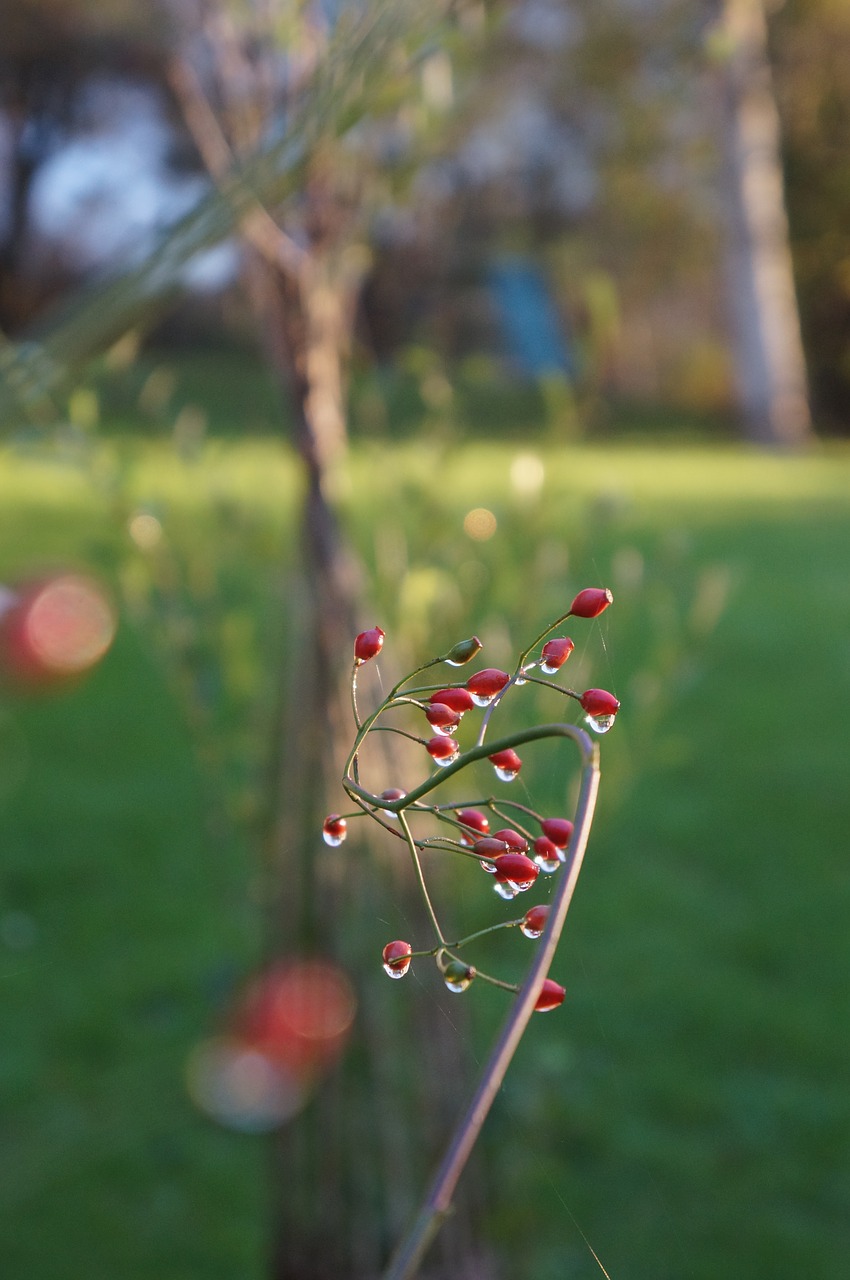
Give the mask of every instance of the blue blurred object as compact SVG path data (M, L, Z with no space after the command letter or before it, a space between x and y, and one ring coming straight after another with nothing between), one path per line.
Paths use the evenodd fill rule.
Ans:
M488 282L498 315L508 354L513 364L522 375L533 378L556 374L571 378L576 371L559 316L543 275L535 265L523 258L504 258L488 269Z

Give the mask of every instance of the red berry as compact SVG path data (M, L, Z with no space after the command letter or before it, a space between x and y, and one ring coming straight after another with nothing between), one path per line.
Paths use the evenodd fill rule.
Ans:
M536 1011L546 1012L556 1008L563 1003L566 993L564 988L547 977L544 982L534 1007Z
M429 705L425 711L426 717L430 724L439 731L446 733L460 725L461 715L448 705L438 702L434 702Z
M515 751L509 748L495 753L488 758L493 765L500 780L505 781L511 781L515 779L522 767L522 761Z
M388 788L381 792L379 798L384 801L391 803L401 799L406 795L405 791L399 788ZM384 809L383 812L385 816L391 819L397 818L397 813L388 809Z
M541 654L540 669L545 674L553 674L565 663L574 649L574 642L568 637L551 639L543 647Z
M544 930L551 907L547 904L540 904L528 909L520 925L521 930L526 937L533 938L539 938Z
M493 838L504 842L512 852L526 853L528 849L528 842L521 834L512 829L503 829L493 833Z
M461 687L444 689L432 694L429 699L430 704L440 703L461 714L469 710L475 705L471 696L467 689Z
M589 689L582 694L580 701L582 707L587 714L594 717L603 716L615 716L619 709L621 703L608 691L601 689Z
M482 857L481 868L490 874L496 873L496 865L495 860L509 851L508 846L504 840L493 837L485 837L475 841L473 845L473 851Z
M408 942L401 940L395 940L385 946L382 953L384 968L390 977L401 978L406 974L410 966L412 949Z
M538 877L539 869L531 860L523 854L516 852L507 852L498 857L496 861L496 880L501 883L509 882L514 885L525 888L530 887Z
M587 588L578 593L572 603L569 611L569 615L586 618L595 618L605 610L613 601L613 596L610 590L606 588Z
M325 842L332 847L338 846L345 840L347 833L347 824L346 819L336 814L331 814L324 821L322 830Z
M540 868L548 874L553 874L557 869L564 856L561 850L546 836L540 836L533 842L534 860Z
M566 849L572 836L573 830L573 823L569 820L558 818L549 818L541 821L541 830L548 839L560 849Z
M506 672L493 668L486 668L471 676L468 680L466 686L477 706L485 706L508 684L510 677Z
M445 767L452 763L458 756L461 748L454 738L442 735L438 735L428 740L425 745L428 752L437 764Z
M503 855L510 851L506 842L502 839L491 836L485 836L473 842L473 851L477 854L483 857L495 858Z
M380 793L380 799L390 802L393 802L402 798L405 796L406 792L399 788L388 788Z
M457 819L473 832L477 832L486 835L489 831L489 821L485 815L476 809L461 809L456 812ZM465 831L460 837L462 843L471 845L472 841Z
M381 628L376 626L359 634L356 638L354 648L355 661L360 664L373 658L382 650L385 634Z

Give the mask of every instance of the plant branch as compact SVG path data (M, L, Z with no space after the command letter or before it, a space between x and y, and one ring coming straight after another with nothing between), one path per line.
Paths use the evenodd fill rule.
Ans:
M416 1219L397 1249L384 1274L384 1280L410 1280L415 1274L428 1248L450 1211L455 1189L532 1013L559 941L576 885L591 828L599 782L598 748L583 731L573 726L547 725L535 734L530 731L505 740L505 746L517 745L534 737L556 736L555 730L577 741L583 756L581 787L576 813L569 870L557 887L539 947L491 1053L466 1111L457 1126ZM487 752L474 749L461 758L465 764Z

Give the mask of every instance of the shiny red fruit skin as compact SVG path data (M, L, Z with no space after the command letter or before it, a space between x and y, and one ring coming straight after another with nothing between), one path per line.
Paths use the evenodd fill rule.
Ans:
M508 852L496 858L496 880L502 882L509 881L516 884L531 884L536 880L539 874L539 869L534 862L523 854L514 852Z
M381 651L386 633L378 626L358 634L355 640L354 651L355 660L360 664L373 658Z
M606 588L586 588L578 593L570 606L569 615L591 619L600 615L613 601L613 596L610 590Z
M459 751L459 745L453 738L442 735L438 735L428 740L426 744L426 749L433 759L439 760L456 755Z
M430 704L425 713L428 722L433 726L442 728L455 727L460 723L460 714L446 704L436 702Z
M505 842L501 839L485 836L475 842L472 847L474 853L481 857L492 858L496 858L505 855L509 850Z
M486 668L471 675L466 684L467 690L482 697L492 696L499 692L508 684L510 677L508 673L496 668Z
M447 706L460 714L472 709L475 705L471 696L466 688L449 688L441 690L430 695L429 700L431 704L439 703Z
M566 993L565 989L548 977L544 982L534 1007L536 1011L544 1012L557 1008L563 1003Z
M543 647L541 654L541 661L550 667L560 668L567 660L575 648L574 642L568 637L551 639Z
M477 832L485 835L489 833L490 827L488 818L482 813L476 809L467 808L456 811L456 817L465 827L470 828L473 832Z
M550 906L547 904L539 904L529 909L526 913L524 921L531 929L540 932L544 929L550 912Z
M601 689L590 689L581 694L580 704L586 713L593 716L610 715L616 715L621 703L608 691Z
M496 767L518 773L522 766L522 762L520 758L514 750L510 748L495 753L487 758Z
M405 963L412 953L412 947L408 942L401 940L393 940L384 947L382 954L383 961L391 967L396 967Z
M528 849L528 842L521 834L512 829L502 829L493 833L493 838L504 842L512 852L526 853Z
M561 850L567 848L573 833L574 825L570 820L559 818L549 818L541 821L541 829L544 835Z

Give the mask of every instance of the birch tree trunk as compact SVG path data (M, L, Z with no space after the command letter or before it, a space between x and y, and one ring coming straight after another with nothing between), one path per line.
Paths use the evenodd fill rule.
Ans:
M748 436L757 443L773 447L800 448L812 437L806 370L793 274L782 174L780 123L772 83L763 0L713 0L717 19L714 35L719 56L719 139L726 224L726 264L739 396Z

